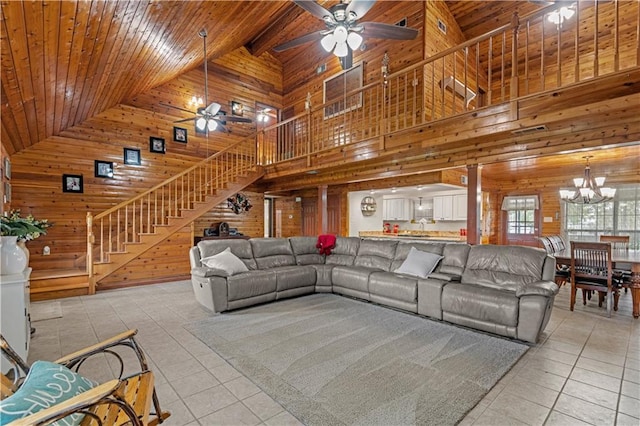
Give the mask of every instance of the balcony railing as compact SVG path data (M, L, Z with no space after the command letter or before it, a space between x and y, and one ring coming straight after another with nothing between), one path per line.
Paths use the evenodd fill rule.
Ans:
M261 164L266 165L306 157L309 165L311 155L344 145L376 138L483 108L518 100L524 97L562 88L602 76L638 66L640 62L640 5L636 2L602 1L577 1L574 16L557 25L547 19L559 6L551 6L521 19L515 14L511 23L453 48L448 49L379 81L349 92L287 120L266 128L258 136L258 157ZM327 116L324 110L337 102L344 106L341 113Z

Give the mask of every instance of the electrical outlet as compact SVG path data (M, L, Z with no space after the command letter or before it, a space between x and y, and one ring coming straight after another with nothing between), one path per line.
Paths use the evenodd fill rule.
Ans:
M51 250L49 246L45 246L43 249L43 255L46 256L50 255L51 254Z

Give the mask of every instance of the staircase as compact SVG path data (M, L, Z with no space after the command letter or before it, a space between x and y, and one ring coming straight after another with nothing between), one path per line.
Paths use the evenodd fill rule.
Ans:
M89 293L93 294L99 286L99 282L115 271L123 267L212 209L217 205L260 178L265 173L257 165L255 137L248 137L211 156L181 173L142 193L98 215L87 214L87 271L89 275Z

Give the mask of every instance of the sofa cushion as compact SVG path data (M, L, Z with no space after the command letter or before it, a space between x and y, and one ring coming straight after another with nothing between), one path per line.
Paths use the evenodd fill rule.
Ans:
M335 266L332 271L332 282L335 290L336 287L342 287L369 294L368 283L370 274L376 271L373 269L364 267L348 266Z
M354 237L337 237L336 242L336 247L332 249L331 254L326 257L325 263L333 265L353 265L355 259L358 252L358 248L360 244L360 238Z
M412 247L407 257L400 267L394 271L395 273L412 275L418 277L425 278L432 273L438 263L442 258L442 256L432 253L422 251Z
M469 244L461 243L449 243L444 246L442 254L444 257L435 271L453 277L460 277L463 273L471 246Z
M325 256L320 254L318 248L316 248L317 238L313 237L290 237L289 240L297 265L325 264Z
M228 301L233 301L276 292L277 285L276 274L274 271L255 270L239 274L226 278L227 282Z
M399 245L397 241L389 241L369 240L365 239L360 242L360 245L353 265L369 268L377 269L385 271L390 271L392 261L395 255L396 246Z
M463 273L461 282L479 285L494 288L514 291L521 286L541 280L545 259L547 255L545 250L539 248L519 246L477 245L470 248L466 266Z
M225 250L212 256L206 257L201 259L201 263L209 268L223 272L222 276L231 276L239 273L248 271L247 265L232 253L230 248L228 246Z
M391 271L398 269L406 259L413 247L423 252L433 253L438 255L442 255L445 243L435 242L400 242L397 246L395 255L391 265Z
M292 249L288 239L280 238L254 238L250 240L254 257L258 268L262 270L285 266L292 266L296 264Z
M417 303L417 278L404 275L399 275L392 272L373 272L369 278L369 292L370 294L410 303Z
M230 248L232 253L245 263L249 270L253 270L257 269L257 266L253 256L252 247L248 240L240 239L225 239L221 240L202 240L197 245L200 252L200 259L209 257L224 251L227 247Z
M12 395L0 401L1 424L6 424L35 413L56 404L61 403L98 385L87 379L59 364L46 361L35 361L20 388ZM68 416L58 422L59 424L74 425L80 424L85 415L76 413Z
M493 323L508 326L518 326L518 312L519 300L514 293L470 284L449 283L442 289L442 308L443 312L453 313L463 317L476 319L485 322Z
M272 269L276 273L277 291L281 291L295 288L311 286L315 286L316 282L316 270L311 266L285 266Z

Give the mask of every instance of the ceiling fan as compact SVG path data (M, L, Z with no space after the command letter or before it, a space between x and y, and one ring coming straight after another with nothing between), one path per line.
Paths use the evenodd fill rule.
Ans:
M203 38L205 87L204 104L207 106L197 108L195 117L174 121L177 123L187 122L193 120L198 130L203 131L207 131L221 130L225 132L230 131L224 126L228 122L252 123L254 121L248 118L232 116L227 116L225 112L221 110L221 105L215 102L209 104L207 99L208 91L208 77L207 64L206 43L207 31L203 29L198 32L199 36ZM193 114L193 111L167 104L160 104L164 106L188 112Z
M353 51L360 47L365 37L372 38L403 40L413 40L417 35L419 30L400 26L376 22L358 22L371 8L375 4L375 0L352 0L348 3L341 1L330 8L328 10L314 1L308 0L294 0L294 3L324 22L327 28L307 34L274 47L274 51L281 52L312 41L320 40L322 47L328 52L333 52L336 56L340 57L343 68L350 68L351 60L345 61L341 59L350 57Z

